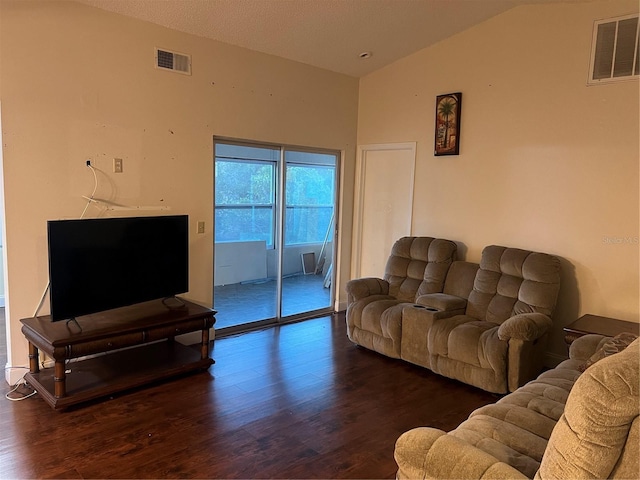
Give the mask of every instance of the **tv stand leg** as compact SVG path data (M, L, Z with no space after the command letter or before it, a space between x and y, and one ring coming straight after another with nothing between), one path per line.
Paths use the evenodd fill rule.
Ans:
M203 359L209 358L209 330L210 329L206 328L202 330L201 356L201 359L205 360Z
M34 374L40 372L39 363L39 351L37 347L29 341L28 347L29 345L29 363L30 373Z
M54 370L54 394L56 398L60 398L66 396L66 385L65 360L56 360Z

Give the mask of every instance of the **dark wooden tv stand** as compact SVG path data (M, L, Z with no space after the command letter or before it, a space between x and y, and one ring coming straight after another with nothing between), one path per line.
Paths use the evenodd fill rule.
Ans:
M50 316L22 319L22 331L29 343L29 371L24 378L54 409L62 409L87 401L177 375L198 370L205 370L214 362L209 353L209 330L215 322L215 311L187 301L182 308L169 309L159 300L80 317L73 321L52 322ZM182 345L174 340L175 336L196 331L202 331L201 345L199 349ZM39 349L55 360L54 367L40 369L39 363Z

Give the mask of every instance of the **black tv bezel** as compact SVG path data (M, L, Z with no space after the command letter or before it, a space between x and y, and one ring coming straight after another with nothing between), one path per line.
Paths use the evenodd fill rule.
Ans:
M189 288L189 215L156 215L154 216L115 217L106 217L86 219L47 220L47 238L49 281L49 301L51 321L55 322L74 319L118 308L125 307L149 301L173 297L188 292ZM162 223L166 224L164 228L168 228L172 225L181 229L184 235L179 233L180 251L176 250L171 256L170 262L177 261L181 266L180 271L173 272L180 278L173 278L165 289L159 287L153 290L153 294L146 293L150 288L142 289L137 293L121 296L113 300L105 299L106 295L97 293L99 287L93 290L95 307L86 307L70 308L69 294L61 296L66 297L66 304L60 304L61 297L55 290L61 285L59 273L52 269L59 268L59 261L51 257L57 255L55 241L51 239L52 233L56 236L55 230L66 226L70 229L82 230L97 225L98 229L111 228L120 228L136 226L140 228L158 228ZM127 272L131 274L132 269L119 275L124 279ZM150 224L157 223L155 227ZM140 245L136 245L139 251ZM97 301L98 297L103 300ZM86 304L91 302L82 302Z

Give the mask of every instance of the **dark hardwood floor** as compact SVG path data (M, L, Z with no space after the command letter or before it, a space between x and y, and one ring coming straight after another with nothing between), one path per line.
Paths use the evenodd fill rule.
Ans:
M396 467L392 454L396 437L412 427L427 425L449 430L456 427L474 409L497 399L494 395L436 375L427 370L356 347L346 337L344 314L336 315L215 340L212 354L217 362L207 371L123 394L63 412L53 411L38 395L20 402L0 401L0 478L394 478Z

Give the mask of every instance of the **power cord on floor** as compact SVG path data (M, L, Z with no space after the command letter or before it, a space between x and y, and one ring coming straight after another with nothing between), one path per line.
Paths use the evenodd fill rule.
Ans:
M25 373L5 396L6 399L12 401L21 401L34 395L37 393L24 379ZM90 170L93 176L94 182L94 187L90 197L87 197L87 202L81 214L80 219L84 218L90 204L92 203L98 187L97 169L92 165L90 160L86 160L86 165ZM43 305L50 288L50 283L48 282L33 315L34 318L38 316L39 312ZM15 398L9 396L17 391L23 385L31 389L31 392L20 397ZM29 370L27 367L6 367L5 371L12 369L22 369ZM44 369L46 356L42 353L41 364Z
M11 390L5 394L5 398L10 401L15 402L24 400L30 397L36 395L37 391L27 384L24 378L27 372L25 372L19 380L13 385ZM23 386L30 389L31 392L23 394L19 397L11 397L10 395L18 391ZM13 369L30 370L26 367L6 367L4 371Z

